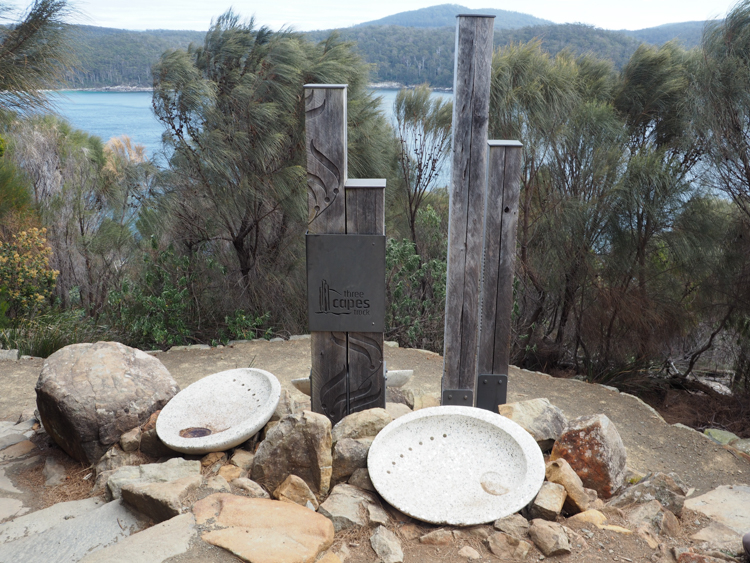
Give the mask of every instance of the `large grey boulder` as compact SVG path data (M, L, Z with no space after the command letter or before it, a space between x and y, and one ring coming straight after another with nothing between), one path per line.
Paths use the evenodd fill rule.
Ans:
M158 359L143 352L115 342L99 342L94 344L76 344L65 347L50 356L45 362L36 386L37 405L44 428L60 447L77 460L92 464L97 462L110 446L119 441L122 434L146 422L152 413L162 408L179 390L177 383Z
M564 431L568 421L561 409L551 404L547 398L539 398L528 400L498 406L499 414L510 419L518 424L533 436L543 451L549 450Z

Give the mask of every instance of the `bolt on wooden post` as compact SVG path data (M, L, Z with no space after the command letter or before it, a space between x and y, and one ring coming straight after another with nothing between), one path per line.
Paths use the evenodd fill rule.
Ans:
M444 368L442 382L442 404L473 406L477 374L477 357L484 218L485 206L488 126L494 16L459 15L457 19L454 78L454 99L452 133L452 166L449 217L448 262L444 341Z
M383 343L385 300L385 277L384 180L347 180L346 85L305 85L305 100L308 204L309 213L307 242L308 310L311 333L311 398L313 411L327 416L335 423L348 414L368 408L385 406Z

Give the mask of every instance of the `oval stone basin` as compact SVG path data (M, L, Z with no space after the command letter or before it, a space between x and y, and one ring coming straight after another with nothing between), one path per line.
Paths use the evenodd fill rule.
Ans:
M396 419L380 432L371 445L368 456L368 469L373 484L382 497L395 508L414 518L435 524L472 525L487 523L514 513L528 504L540 490L545 474L545 465L540 448L529 433L511 420L486 410L460 406L442 406L419 410Z
M181 453L200 454L224 450L237 446L250 438L264 426L274 413L279 401L281 388L278 379L268 371L252 368L240 368L212 374L190 385L173 397L160 413L156 423L157 434L164 444Z

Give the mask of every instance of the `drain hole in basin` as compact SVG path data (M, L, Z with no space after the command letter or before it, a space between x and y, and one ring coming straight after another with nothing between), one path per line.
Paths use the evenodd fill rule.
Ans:
M197 427L193 427L184 429L179 432L180 437L187 438L198 438L207 436L212 434L212 430L207 428Z

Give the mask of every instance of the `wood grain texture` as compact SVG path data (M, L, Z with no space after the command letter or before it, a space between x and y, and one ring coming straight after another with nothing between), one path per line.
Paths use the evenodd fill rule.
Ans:
M481 261L483 241L482 233L486 184L487 144L493 29L494 19L485 17L459 16L457 22L454 81L454 101L452 139L452 169L449 218L448 271L446 300L443 389L475 389L480 296Z
M360 333L348 333L349 397L349 413L377 407L385 408L385 384L383 355L384 337L382 332L364 332ZM366 180L356 180L356 188L347 183L346 193L346 222L347 234L366 234L381 235L385 234L385 196L384 181L375 181L370 183L381 187L366 187Z
M336 88L324 87L317 88L313 85L305 87L305 109L308 203L308 231L313 234L344 234L346 230L345 199L344 189L347 173L347 137L346 86ZM348 393L347 382L347 338L345 333L327 332L312 332L311 337L311 393L312 411L328 416L334 424L347 414Z
M489 146L489 153L487 202L485 218L484 259L481 308L481 318L477 364L478 374L508 375L511 317L513 298L513 282L516 251L516 237L520 188L520 173L522 150L520 143L516 146Z

